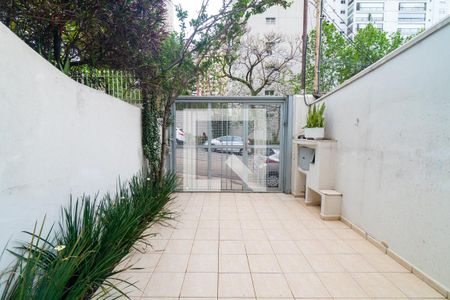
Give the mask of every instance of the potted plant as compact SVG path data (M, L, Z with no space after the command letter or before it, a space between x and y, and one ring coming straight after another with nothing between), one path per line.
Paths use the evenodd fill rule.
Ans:
M324 129L325 121L324 116L325 104L323 103L320 105L313 105L309 110L307 118L307 123L304 129L304 134L305 138L314 139L322 139L325 137L324 133Z

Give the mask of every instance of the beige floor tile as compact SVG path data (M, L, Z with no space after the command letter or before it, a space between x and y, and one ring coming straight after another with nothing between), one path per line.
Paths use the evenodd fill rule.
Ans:
M340 239L347 240L363 240L363 237L357 233L353 230L349 228L345 229L333 229L333 231Z
M302 240L296 242L297 246L303 254L328 254L330 253L326 246L320 241L318 240Z
M150 244L146 247L145 252L148 253L162 253L165 249L167 245L169 240L161 240L163 239L158 240L152 239L150 239L146 241Z
M218 225L219 215L219 210L215 211L202 212L199 223L200 222L205 221L215 221Z
M278 263L277 259L275 255L248 255L248 258L250 267L250 271L253 273L281 273L281 269Z
M129 274L139 280L136 284L145 291L141 299L139 290L131 294L133 299L171 300L180 299L184 300L237 299L287 299L321 299L334 298L345 299L402 299L407 297L421 299L441 298L440 294L434 290L341 222L320 220L320 207L306 207L301 199L281 194L208 194L204 193L182 194L172 205L172 211L179 212L178 217L168 222L170 226L154 225L146 233L160 233L155 237L146 237L145 242L151 242L154 248L139 246L144 254L136 253L128 260L143 268Z
M221 228L220 231L220 240L242 240L242 234L241 229L231 229Z
M122 291L127 293L127 295L135 297L136 296L141 296L147 285L152 275L151 273L143 273L125 272L115 276L121 281L117 280L117 285ZM116 284L115 280L112 281Z
M294 273L313 272L313 270L309 263L303 255L297 254L284 254L282 255L277 255L277 258L283 272L286 273Z
M302 222L305 228L310 229L325 229L328 227L324 224L327 222L322 222L318 220L306 220Z
M403 272L408 273L409 271L394 260L392 258L385 254L363 254L363 256L377 271L390 273L391 272Z
M282 274L264 274L252 273L253 282L257 298L276 298L293 297L285 278Z
M292 239L288 232L284 229L265 229L266 234L269 240L274 241L288 241Z
M198 229L219 229L219 222L218 220L214 220L204 219L201 218L198 225Z
M339 262L334 255L325 254L322 254L318 255L305 255L306 258L316 272L344 272L345 270L341 264Z
M218 277L217 273L186 273L182 287L181 292L181 297L217 297L217 283Z
M198 221L194 220L187 220L183 221L178 221L174 224L174 228L177 230L184 229L196 229L198 225Z
M318 276L314 273L299 273L295 274L286 274L287 280L290 287L295 298L306 298L308 297L315 298L331 297L330 296L325 287L321 282Z
M219 229L197 229L197 231L195 235L195 239L198 240L218 240L219 236Z
M381 274L377 273L353 273L352 276L367 294L369 296L373 298L405 298L406 296L392 283Z
M241 220L240 224L242 229L262 229L262 226L259 220L253 220L243 219L245 220Z
M220 228L223 229L240 229L241 227L240 223L239 221L221 220L220 223Z
M254 241L256 240L252 240L248 241L245 241L245 246L247 254L272 254L274 253L271 245L267 240Z
M248 273L250 272L248 263L246 255L220 255L219 258L219 272L222 273Z
M219 290L218 292L219 298L224 297L228 298L231 297L241 298L246 297L254 297L255 295L253 286L252 279L249 273L245 274L219 274Z
M150 234L150 238L153 239L170 239L171 236L174 230L172 227L159 225L156 225L146 230L145 234Z
M291 240L287 240L289 241L271 241L270 243L272 247L275 254L299 254L301 253L295 242Z
M267 240L267 237L263 229L242 229L243 237L244 240Z
M287 231L293 240L297 241L302 240L306 240L315 239L315 236L311 233L309 229L304 229L288 228Z
M174 230L172 236L171 235L171 240L190 240L194 239L196 230L195 228L190 228L192 229L178 229Z
M382 254L381 250L380 250L369 242L365 240L348 240L345 242L357 252L357 253L362 254Z
M143 296L148 297L178 297L180 293L183 281L185 274L183 273L154 273L151 278L144 291Z
M193 240L169 240L169 241L164 251L164 253L175 254L188 254L192 251Z
M369 297L360 287L357 283L351 276L350 274L346 273L319 273L318 275L332 297L337 297L341 298L345 297L352 298L358 298Z
M262 219L261 224L264 229L284 229L284 227L281 221L279 220L263 220Z
M362 255L356 254L338 254L340 255L335 255L335 258L339 261L346 271L351 272L376 272L376 269L366 261Z
M216 254L192 254L189 259L188 265L187 272L194 272L192 273L201 272L206 272L210 273L214 272L217 273L218 271L218 255Z
M323 229L310 229L309 231L314 237L314 238L322 240L328 239L331 240L336 240L340 238L330 229L325 228Z
M200 240L195 240L193 244L191 253L194 254L216 254L218 253L219 243L218 241Z
M413 274L409 273L385 273L384 276L389 280L403 292L407 297L414 298L443 298L442 295L422 281Z
M246 254L245 247L244 243L241 241L220 241L219 250L220 255L225 254Z
M135 272L153 272L157 265L159 261L162 254L135 254L134 256L130 258L129 262L126 266L130 268L130 271Z
M320 240L320 242L325 248L327 253L334 254L356 254L357 252L344 241L342 240Z
M188 254L163 254L161 257L159 262L155 270L155 272L185 272L187 267L189 256Z

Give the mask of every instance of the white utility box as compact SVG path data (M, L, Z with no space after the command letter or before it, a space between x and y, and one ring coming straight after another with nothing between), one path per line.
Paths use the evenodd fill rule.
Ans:
M335 186L335 157L336 141L332 140L315 140L299 139L293 141L293 148L292 193L296 196L304 196L306 205L318 205L322 204L324 211L324 216L329 215L333 218L337 218L335 214L338 210L340 215L341 200L342 195L334 190ZM326 211L330 208L330 214Z

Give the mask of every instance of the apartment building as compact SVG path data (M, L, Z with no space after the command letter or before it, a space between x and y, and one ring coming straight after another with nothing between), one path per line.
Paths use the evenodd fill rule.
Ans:
M359 30L371 23L380 29L390 34L398 31L404 36L413 35L433 25L449 15L450 5L450 0L406 0L396 1L392 0L388 1L360 0L348 0L346 31L347 35L352 36ZM343 25L340 30L345 30Z
M301 40L303 32L303 0L292 0L291 5L286 9L280 6L275 6L270 8L263 13L251 17L248 22L246 36L258 39L263 39L265 35L274 33L283 37L284 43L283 47L288 48ZM264 95L284 95L293 91L288 89L286 84L273 84L272 86L268 86L259 94ZM290 69L293 74L299 74L301 70L300 49L295 61L290 64ZM308 30L312 30L315 25L315 7L310 4L309 7ZM239 83L233 82L229 84L229 91L234 94L239 93L245 93L246 89ZM238 90L240 86L242 89Z

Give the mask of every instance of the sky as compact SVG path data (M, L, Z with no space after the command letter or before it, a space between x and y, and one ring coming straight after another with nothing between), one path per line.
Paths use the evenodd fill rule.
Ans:
M174 5L174 9L175 11L175 5L181 5L183 9L188 11L188 21L192 19L193 17L197 15L199 9L200 9L202 2L202 0L172 0ZM218 11L218 10L221 6L222 2L222 0L210 0L208 12L211 13ZM176 17L176 13L174 12L174 21L175 29L178 29L178 23Z

